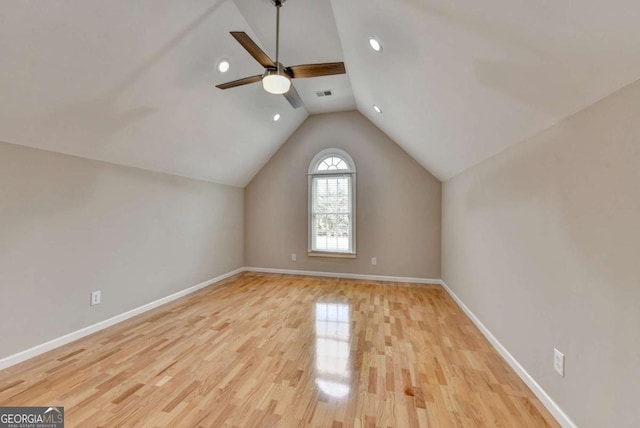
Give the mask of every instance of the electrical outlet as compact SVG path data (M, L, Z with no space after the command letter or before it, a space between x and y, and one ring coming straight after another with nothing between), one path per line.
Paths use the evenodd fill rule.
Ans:
M372 257L371 260L371 265L377 265L377 257Z
M91 294L91 301L90 305L92 306L97 305L101 303L101 291L93 291Z
M297 257L296 253L292 253L291 256L291 261L295 262L296 260L297 262Z
M554 369L560 376L564 377L564 369L565 357L563 353L554 348Z

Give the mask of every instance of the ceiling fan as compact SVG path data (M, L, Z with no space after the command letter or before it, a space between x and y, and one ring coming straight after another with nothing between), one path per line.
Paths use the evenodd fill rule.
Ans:
M344 63L340 62L299 65L288 67L279 62L279 33L280 9L286 0L271 0L276 8L276 58L274 63L245 32L229 32L248 52L251 56L265 68L264 74L249 77L217 85L218 89L226 89L257 82L262 80L263 88L268 92L274 94L282 94L295 109L303 105L298 93L290 80L294 78L305 78L341 74L346 73Z

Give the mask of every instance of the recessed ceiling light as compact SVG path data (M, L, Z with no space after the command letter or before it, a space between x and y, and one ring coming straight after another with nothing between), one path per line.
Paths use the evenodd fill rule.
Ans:
M279 120L281 116L279 113L276 113L273 117L273 121L275 122Z
M372 36L370 36L369 39L369 44L372 49L377 52L381 52L382 50L382 45L379 40Z
M230 67L230 64L228 60L226 59L221 59L218 63L217 67L219 72L224 73L228 71Z
M382 113L382 109L378 106L377 105L373 105L373 109L378 113Z

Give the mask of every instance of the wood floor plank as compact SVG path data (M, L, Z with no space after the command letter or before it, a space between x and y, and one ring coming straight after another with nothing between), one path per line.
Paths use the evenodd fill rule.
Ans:
M441 287L371 281L250 273L242 273L211 287L0 372L0 405L65 406L67 426L228 427L318 426L323 427L558 427L557 423Z

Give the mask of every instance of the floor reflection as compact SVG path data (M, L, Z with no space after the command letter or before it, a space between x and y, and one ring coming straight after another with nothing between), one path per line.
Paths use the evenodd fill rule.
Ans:
M330 303L318 302L316 306L316 375L316 383L323 393L336 398L348 397L350 390L350 327L349 323L350 309L348 304L340 303Z

